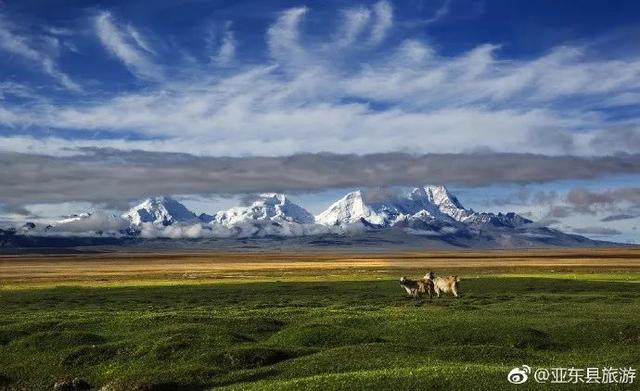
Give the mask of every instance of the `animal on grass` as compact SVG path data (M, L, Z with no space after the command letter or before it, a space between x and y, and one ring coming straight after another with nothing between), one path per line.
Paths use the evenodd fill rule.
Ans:
M460 280L459 276L435 277L431 271L425 275L425 279L433 280L434 290L438 298L440 297L441 293L450 293L454 295L452 296L458 297L458 288Z
M423 279L413 280L403 276L400 279L400 284L406 291L409 297L418 298L421 294L428 293L430 300L434 291L433 282L428 280Z
M433 296L433 294L435 291L435 286L433 280L433 276L428 273L421 281L427 294L428 294L429 300L432 300Z

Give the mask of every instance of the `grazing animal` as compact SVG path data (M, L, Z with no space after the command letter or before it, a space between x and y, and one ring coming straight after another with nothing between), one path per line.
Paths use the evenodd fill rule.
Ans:
M400 285L407 291L408 296L416 298L421 294L428 293L430 299L432 299L434 288L433 281L426 279L413 280L406 277L401 277L400 281Z
M407 292L408 296L412 297L417 298L420 293L424 293L425 289L424 285L424 281L420 280L413 280L403 276L400 279L400 284Z
M428 278L430 274L427 274L422 280L418 280L422 283L423 291L422 293L427 293L429 297L429 300L432 300L433 294L435 290L434 283L432 278Z
M450 276L446 277L437 277L433 280L434 288L436 294L439 299L441 293L452 293L456 297L458 297L458 283L460 282L460 278L457 276Z

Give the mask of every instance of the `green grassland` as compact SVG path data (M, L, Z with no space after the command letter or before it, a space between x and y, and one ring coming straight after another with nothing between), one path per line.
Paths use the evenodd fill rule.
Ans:
M263 390L268 389L528 389L536 383L517 386L507 384L506 375L513 366L640 367L640 273L599 271L555 274L543 272L491 275L462 279L460 298L445 297L438 300L408 299L396 281L386 276L368 279L326 278L311 280L238 281L100 286L82 285L0 288L0 389L50 390L61 379L81 377L97 388L108 385L110 390L154 390L230 388ZM564 389L556 384L549 389Z

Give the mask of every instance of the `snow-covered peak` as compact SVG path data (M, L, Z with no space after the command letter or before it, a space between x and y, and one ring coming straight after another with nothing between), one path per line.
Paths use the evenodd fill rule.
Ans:
M471 210L465 209L453 194L451 194L445 186L428 186L415 187L409 194L384 193L381 200L378 193L374 201L369 201L361 191L352 192L336 202L316 217L316 222L325 225L342 225L362 222L374 225L387 227L408 219L425 219L429 220L438 219L444 223L451 224L464 221L475 213Z
M465 209L456 197L448 191L447 187L440 185L435 186L431 185L427 185L420 189L426 196L428 201L433 205L442 213L454 219L454 220L462 222L474 214L472 210ZM420 190L414 189L413 193Z
M140 204L132 208L126 213L121 216L129 220L134 225L140 225L143 223L151 223L159 225L170 225L176 222L188 221L196 219L196 215L179 202L172 198L167 196L148 198Z
M371 224L379 225L385 223L385 216L375 210L365 202L362 191L358 190L347 194L342 198L333 204L323 212L316 216L315 221L320 224L330 226L356 223L363 220Z
M463 208L463 207L455 196L449 192L449 190L443 185L428 185L423 188L428 195L432 202L437 205L449 205L454 206L458 208Z
M326 210L315 217L284 195L275 193L260 194L245 201L244 205L218 212L213 215L203 214L198 217L179 202L169 197L157 197L148 199L121 215L110 215L99 211L68 216L43 230L49 232L80 232L111 233L115 235L139 234L143 237L180 237L184 231L191 237L192 233L222 237L301 236L319 234L340 234L389 228L426 232L464 232L468 229L497 229L506 230L523 226L531 222L513 213L501 214L477 213L470 209L465 209L454 195L443 186L419 186L408 192L398 192L394 189L377 189L370 192L356 191L349 193L334 203Z
M260 194L259 199L254 202L251 207L258 210L265 209L265 216L271 219L280 219L285 221L298 223L301 224L310 224L314 223L314 217L305 209L294 203L287 197L283 194L270 193Z
M314 218L308 211L289 200L284 194L266 193L258 196L250 205L236 207L216 213L213 217L212 223L222 224L228 226L265 222L284 223L313 224Z
M436 216L447 221L451 221L451 217L445 211L441 211L440 204L449 208L459 205L456 199L447 192L446 188L438 186L426 186L413 189L409 194L383 193L382 199L378 193L373 201L369 201L363 191L356 191L348 194L316 217L316 222L325 225L342 225L360 222L372 225L387 227L408 219L432 219Z

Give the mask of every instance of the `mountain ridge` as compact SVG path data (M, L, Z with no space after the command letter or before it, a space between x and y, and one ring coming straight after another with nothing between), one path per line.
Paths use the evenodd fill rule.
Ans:
M97 211L70 216L45 229L40 229L34 224L13 231L13 235L38 236L114 238L132 242L157 239L220 240L268 238L272 240L297 238L300 243L320 243L320 238L327 243L361 243L367 236L382 242L394 236L400 242L438 243L462 247L517 247L542 245L582 245L597 242L577 235L570 235L535 223L513 212L497 213L478 212L465 208L458 198L442 185L424 185L404 193L383 190L368 192L358 190L347 194L315 216L283 194L265 193L253 196L245 200L244 204L211 214L203 213L198 216L178 201L168 196L151 197L118 216Z

